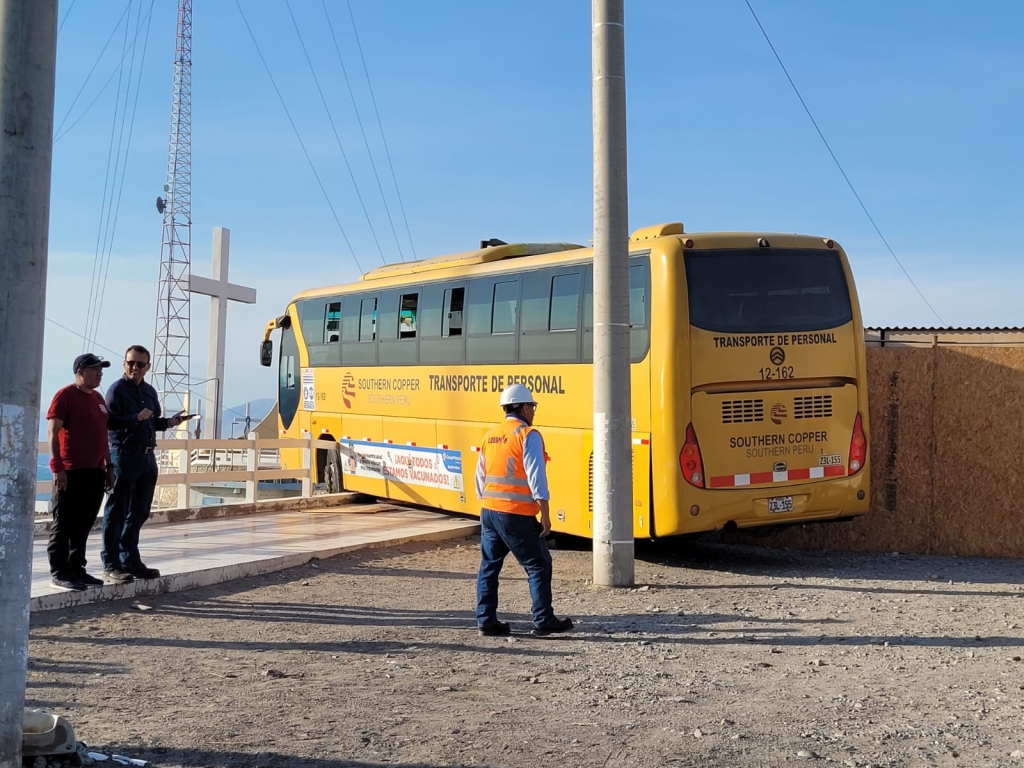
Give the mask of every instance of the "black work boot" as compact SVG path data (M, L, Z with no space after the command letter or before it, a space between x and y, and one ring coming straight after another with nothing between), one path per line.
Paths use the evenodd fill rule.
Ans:
M571 631L574 627L573 621L569 618L564 618L560 619L556 618L554 620L543 625L535 627L532 633L536 636L543 637L553 634L564 633Z

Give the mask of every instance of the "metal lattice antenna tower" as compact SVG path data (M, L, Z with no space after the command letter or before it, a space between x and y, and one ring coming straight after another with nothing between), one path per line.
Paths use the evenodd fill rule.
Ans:
M189 386L190 366L190 295L189 291L191 252L191 118L192 8L192 0L179 0L167 181L165 188L166 199L158 198L157 208L163 213L162 237L152 381L159 394L164 413L173 414L185 406Z

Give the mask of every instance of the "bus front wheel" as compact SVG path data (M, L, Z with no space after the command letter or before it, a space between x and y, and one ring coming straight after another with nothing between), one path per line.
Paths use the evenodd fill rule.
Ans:
M328 451L327 459L323 474L325 484L327 492L332 494L343 492L343 487L342 470L340 449L336 447Z

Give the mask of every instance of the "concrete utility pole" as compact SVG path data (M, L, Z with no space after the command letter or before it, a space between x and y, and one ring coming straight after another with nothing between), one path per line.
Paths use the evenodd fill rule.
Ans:
M31 563L45 303L56 54L57 0L0 0L0 768L20 768L28 648Z
M628 226L624 21L623 0L592 0L592 48L594 229L593 384L594 409L593 484L593 559L594 585L608 587L627 587L634 583L634 545L632 527L632 494Z

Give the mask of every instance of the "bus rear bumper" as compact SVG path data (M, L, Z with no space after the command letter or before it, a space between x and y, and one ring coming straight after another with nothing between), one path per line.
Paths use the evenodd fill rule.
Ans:
M658 536L693 532L752 528L850 519L865 514L870 507L869 474L866 468L853 477L767 488L687 489L683 503L671 514L663 514L655 507L654 516Z

